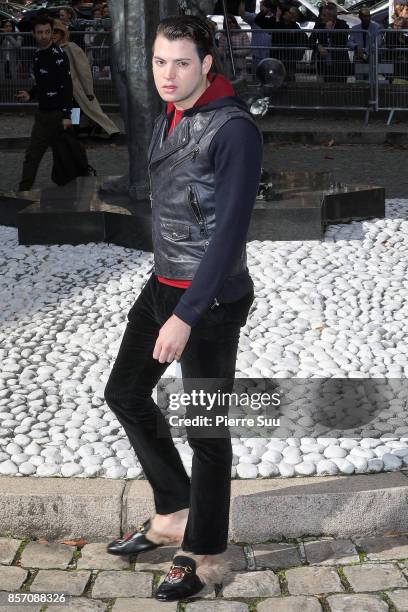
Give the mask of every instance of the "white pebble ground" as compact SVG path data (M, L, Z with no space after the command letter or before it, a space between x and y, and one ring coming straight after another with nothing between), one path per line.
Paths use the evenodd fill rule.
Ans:
M11 475L143 478L142 470L116 418L104 402L103 392L126 322L126 315L151 271L152 255L106 244L75 246L18 246L16 230L0 226L0 475ZM408 317L408 200L388 200L386 218L333 226L327 230L324 241L284 242L251 242L248 247L248 263L256 286L256 298L246 327L242 329L236 377L295 378L406 378L408 374L408 350L406 322ZM408 428L395 412L395 435L351 439L346 437L234 438L233 477L244 478L362 473L404 469L408 464ZM183 436L175 440L188 473L191 469L191 450ZM174 363L166 374L175 374Z

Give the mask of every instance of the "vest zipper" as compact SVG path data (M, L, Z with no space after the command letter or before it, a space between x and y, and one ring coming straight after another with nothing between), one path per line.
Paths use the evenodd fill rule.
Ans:
M170 167L170 171L171 171L180 164L189 159L190 158L194 161L199 152L199 147L196 147L194 150L187 155L183 157L176 162Z
M195 216L200 227L200 235L204 236L208 233L206 231L204 218L201 210L199 205L198 198L192 186L188 184L189 194L189 202L193 210Z
M150 188L149 195L151 205L151 209L152 207L153 202L152 189L151 176L150 169L148 169L149 185Z

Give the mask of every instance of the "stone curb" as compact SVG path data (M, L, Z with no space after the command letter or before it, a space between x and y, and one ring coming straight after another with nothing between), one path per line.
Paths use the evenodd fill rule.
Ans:
M407 131L367 130L361 131L323 130L286 130L281 128L277 128L273 131L268 128L262 128L265 144L271 143L288 144L326 145L330 142L330 146L341 145L350 145L354 144L361 145L402 145L408 143L408 135Z
M381 534L387 531L408 531L408 471L345 476L307 477L243 480L235 479L230 482L232 488L229 539L235 542L263 542L269 539L295 538L325 535L339 537L357 534L361 536ZM144 480L121 481L105 479L16 477L2 476L0 480L0 535L18 538L43 536L49 539L83 538L95 541L103 541L133 529L155 511L150 484Z

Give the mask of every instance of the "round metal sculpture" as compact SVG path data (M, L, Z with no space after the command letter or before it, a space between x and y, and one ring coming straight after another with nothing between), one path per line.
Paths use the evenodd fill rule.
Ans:
M279 60L272 58L264 58L259 63L256 70L256 75L263 87L264 91L268 89L273 90L279 88L283 83L286 77L286 70L284 64Z
M259 62L256 72L256 76L261 84L261 92L263 96L251 101L250 104L250 111L253 116L265 116L271 107L270 94L281 86L285 80L286 76L286 70L284 64L279 60L271 58L265 58Z

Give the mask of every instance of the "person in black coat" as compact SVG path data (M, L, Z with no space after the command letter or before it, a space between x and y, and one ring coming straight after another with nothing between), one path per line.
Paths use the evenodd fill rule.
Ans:
M330 3L321 8L321 13L310 36L310 43L315 52L317 63L317 72L321 76L325 82L346 82L348 77L351 73L351 65L347 47L348 37L348 33L344 31L349 29L348 24L343 20L337 18L337 9L336 5Z
M279 32L272 32L272 47L270 56L279 60L284 64L286 71L288 81L295 81L296 63L302 60L305 50L308 46L308 37L302 30L297 22L299 16L297 8L292 6L287 6L281 9L279 6L276 15L276 28ZM282 48L276 48L277 46Z
M260 4L260 11L255 19L255 24L259 27L263 29L272 29L276 27L276 19L275 15L276 11L276 3L272 0L262 0Z

